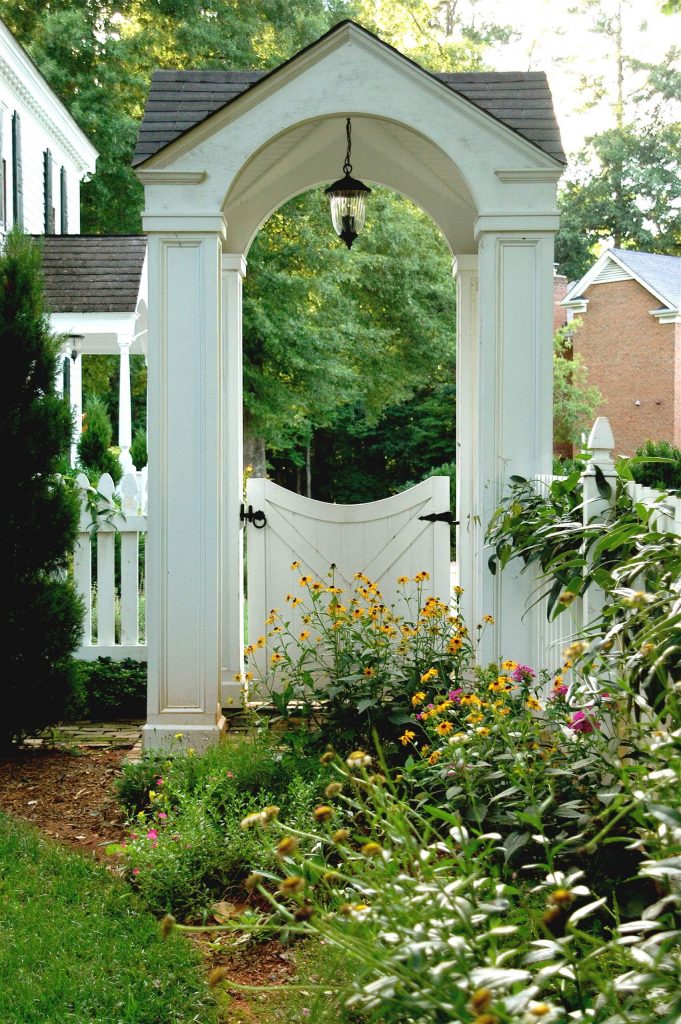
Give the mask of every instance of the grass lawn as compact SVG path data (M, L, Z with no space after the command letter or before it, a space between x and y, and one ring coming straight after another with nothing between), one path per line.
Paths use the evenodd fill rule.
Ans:
M164 942L156 919L144 911L127 885L111 876L106 869L41 839L36 831L0 813L0 1021L14 1024L216 1024L214 999L208 993L198 955L182 937L172 934Z

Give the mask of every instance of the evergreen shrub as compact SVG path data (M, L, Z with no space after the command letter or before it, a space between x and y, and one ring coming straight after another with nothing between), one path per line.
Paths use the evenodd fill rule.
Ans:
M91 396L86 400L83 430L78 445L78 456L80 465L92 484L96 486L102 474L108 473L116 484L122 478L122 470L119 460L111 449L113 432L105 401L97 396Z
M147 465L148 460L147 443L147 431L139 428L135 433L131 444L130 453L132 461L136 469L140 470Z
M72 655L82 633L82 605L74 585L66 573L76 537L79 514L78 496L58 471L70 448L73 426L70 406L55 390L58 348L56 340L50 333L44 305L40 249L26 237L14 231L8 235L0 257L0 345L3 351L6 380L5 398L0 413L0 433L13 457L12 482L4 509L0 531L6 609L5 620L3 702L0 744L6 744L60 719L73 685L74 673Z
M86 718L92 721L144 718L146 710L147 663L130 659L115 661L108 657L100 657L95 662L77 661L78 677L77 691L69 707L69 718Z
M657 459L666 460L659 462L645 461L632 463L631 472L636 482L644 486L667 491L681 489L681 449L664 440L660 441L648 440L636 450L636 457L644 460Z

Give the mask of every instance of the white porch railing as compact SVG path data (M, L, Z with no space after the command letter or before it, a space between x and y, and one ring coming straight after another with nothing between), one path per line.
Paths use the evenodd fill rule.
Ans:
M140 614L144 599L144 581L143 560L140 556L140 535L145 535L147 528L147 502L146 469L139 473L125 475L117 489L108 473L102 476L95 491L83 473L76 479L82 491L80 527L74 555L74 578L85 607L83 641L75 656L80 659L91 660L106 656L118 660L129 658L146 662L147 648L140 631ZM96 577L93 581L93 553L96 549Z

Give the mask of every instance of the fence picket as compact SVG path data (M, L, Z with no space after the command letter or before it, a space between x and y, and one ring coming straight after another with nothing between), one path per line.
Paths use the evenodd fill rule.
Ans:
M115 534L112 530L101 527L97 533L97 646L112 646L115 642Z

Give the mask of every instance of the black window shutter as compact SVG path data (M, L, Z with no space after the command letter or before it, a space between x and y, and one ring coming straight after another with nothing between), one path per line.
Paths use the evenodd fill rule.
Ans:
M45 235L54 233L53 211L52 170L52 160L50 150L48 149L44 151L44 231Z
M68 234L68 208L67 185L67 180L66 169L62 165L60 172L60 207L61 229L61 234Z
M13 189L13 220L19 227L23 227L23 180L20 114L15 111L12 118L12 167Z

